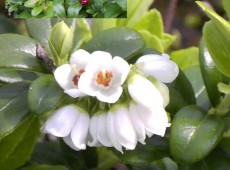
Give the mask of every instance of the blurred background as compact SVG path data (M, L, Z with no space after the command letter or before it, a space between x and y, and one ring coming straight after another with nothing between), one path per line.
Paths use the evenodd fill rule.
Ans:
M170 50L174 50L193 46L197 46L201 37L202 33L202 29L203 25L208 19L205 15L199 8L196 4L194 0L155 0L151 7L157 9L161 12L164 22L165 28L165 32L177 35L177 38ZM0 0L0 33L15 33L26 34L24 25L23 20L15 19L11 19L6 12L4 8L5 4L4 0ZM216 12L224 17L224 11L222 7L221 1L215 0L206 0L207 3L214 8Z

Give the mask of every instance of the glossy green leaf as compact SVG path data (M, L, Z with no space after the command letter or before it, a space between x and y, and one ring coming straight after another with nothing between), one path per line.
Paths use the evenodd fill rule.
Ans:
M32 0L28 0L24 2L24 6L30 8L34 8L36 4L38 1L36 0L37 1Z
M17 82L19 83L14 83L3 86L0 89L0 139L2 139L2 138L10 133L18 126L30 115L29 112L27 98L27 91L29 87L29 84L22 82Z
M223 81L223 76L221 72L217 69L216 65L212 59L208 50L205 45L205 43L203 40L200 42L199 55L200 67L203 79L207 92L210 101L213 107L216 107L220 102L221 94L218 89L218 83Z
M166 110L171 113L174 114L181 108L184 106L197 103L196 102L196 100L193 88L191 84L188 79L182 71L180 71L178 76L172 83L168 84L170 97L170 103L167 105Z
M230 39L227 37L230 37L230 23L221 17L216 13L201 2L197 1L197 3L211 19L211 20L213 20L208 23L206 23L203 29L203 32L206 45L212 58L219 70L225 74L226 76L230 76L230 70L229 66L230 60L230 48L229 50L230 43Z
M140 34L137 32L131 29L125 28L113 28L104 31L100 33L95 36L82 48L86 50L86 51L91 52L100 50L108 52L112 54L112 56L119 56L127 60L129 59L136 54L145 47L145 43Z
M55 108L60 102L63 98L64 96L64 92L62 88L58 85L53 76L54 75L45 75L35 80L31 85L28 92L28 101L30 109L32 113L40 115L45 113L51 110L55 109Z
M56 165L53 166L49 165L32 165L25 168L22 168L22 170L70 170L68 168L64 166L58 165L54 166Z
M103 7L104 12L105 10L104 15L104 17L107 18L115 18L119 16L123 11L119 5L115 4L105 4Z
M77 18L79 13L82 8L82 6L79 2L71 5L70 4L67 10L68 17L73 18L75 18L73 17Z
M124 155L119 152L114 150L114 153L125 163L133 164L144 163L149 163L162 158L169 156L169 149L168 140L167 138L163 138L155 135L150 138L148 138L145 140L146 144L147 145L145 145L138 143L135 149L136 150L122 150L124 151Z
M223 134L224 129L224 125L223 120L219 117L215 115L211 115L204 113L201 109L196 106L185 106L177 113L172 122L171 128L170 141L170 149L173 156L176 160L182 163L192 164L200 160L213 150L218 143L221 139Z
M29 159L32 152L34 146L40 133L40 124L38 119L32 116L27 119L17 128L10 134L2 139L1 138L0 147L0 153L1 151L0 158L0 169L9 170L15 169L20 166L22 165Z
M178 166L177 166L176 162L175 162L171 159L167 157L164 158L160 160L155 161L153 164L158 168L162 170L178 170Z
M171 60L172 60L179 66L181 70L185 70L189 68L190 67L194 66L198 66L199 64L199 49L196 47L190 47L190 48L174 51L170 54Z
M198 66L194 66L185 70L184 72L186 76L189 80L193 88L196 99L196 102L197 106L198 106L205 110L209 110L211 106L207 93L202 77L200 67Z
M31 12L32 17L33 16L37 16L38 15L43 11L44 7L42 6L36 6L38 7L34 7Z
M49 71L44 67L44 66L39 59L36 58L36 42L33 40L24 36L13 34L2 34L4 35L0 35L0 69L8 69L19 70L40 72L44 72L45 73Z
M8 83L20 82L21 81L30 82L37 78L38 76L36 73L30 72L21 71L15 70L4 69L0 69L0 82L7 84Z

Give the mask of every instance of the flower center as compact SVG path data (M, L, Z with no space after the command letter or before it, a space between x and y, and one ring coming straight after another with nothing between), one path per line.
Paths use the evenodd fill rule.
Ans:
M74 84L74 85L78 86L78 82L80 78L81 74L85 72L82 68L78 73L77 71L75 75L72 79L72 80Z
M103 68L104 69L102 69L98 72L96 80L97 84L102 85L105 87L108 87L110 82L111 81L113 76L112 72L109 71Z

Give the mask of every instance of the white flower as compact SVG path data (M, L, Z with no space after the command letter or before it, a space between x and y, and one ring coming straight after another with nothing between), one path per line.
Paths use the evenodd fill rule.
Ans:
M63 88L65 93L66 93L72 97L76 98L77 97L85 96L86 94L82 92L78 89L78 82L81 75L85 70L85 68L90 59L90 57L91 55L87 52L81 49L80 49L75 52L72 55L70 59L70 62L71 63L62 65L57 68L54 73L54 76L59 85Z
M137 132L138 136L138 140L143 143L143 141L145 138L144 134L145 135L146 133L148 137L150 137L154 134L159 135L163 137L165 133L167 127L169 127L168 118L167 114L164 109L163 107L160 107L156 105L151 108L147 108L141 105L136 104L132 102L131 102L129 107L131 116L131 119Z
M169 60L169 56L166 54L159 55L155 54L149 54L141 57L137 60L136 64L141 72L146 73L144 74L150 75L154 77L158 80L164 83L169 83L173 81L178 75L179 73L179 69L178 67L173 61Z
M134 74L133 76L129 78L128 83L128 91L130 95L135 102L148 108L150 108L154 106L158 106L163 108L164 103L163 98L160 92L153 83L152 84L149 80L142 76L138 74Z
M113 146L119 151L123 153L122 148L123 145L127 150L131 150L135 149L137 142L137 137L136 133L129 116L129 111L125 106L119 105L117 105L111 109L110 110L108 113L107 118L107 129L110 140Z
M63 107L55 111L52 116L48 119L43 127L43 131L44 133L48 133L58 137L63 137L64 141L72 148L76 150L86 149L86 145L90 118L88 114L78 107L72 104Z
M107 147L111 147L114 145L112 145L110 140L109 137L107 130L107 125L106 121L107 117L107 113L97 113L93 115L90 121L90 124L89 131L93 139L92 142L88 142L89 147L90 146L94 146L103 145Z
M96 51L91 54L92 58L86 67L85 71L81 76L78 83L78 86L81 91L91 96L96 96L98 100L109 103L114 103L118 100L121 95L123 90L121 86L124 82L129 72L129 65L125 60L120 57L114 57L112 60L112 56L109 53L101 51Z

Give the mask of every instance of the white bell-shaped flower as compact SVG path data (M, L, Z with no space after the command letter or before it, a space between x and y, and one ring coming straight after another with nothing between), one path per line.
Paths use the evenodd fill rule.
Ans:
M58 137L63 137L64 141L72 148L76 150L79 150L86 149L87 138L88 134L89 124L90 118L88 114L84 110L79 107L75 105L71 104L63 107L55 111L53 115L47 120L42 129L44 133L48 133Z
M90 53L81 49L79 49L71 55L70 61L69 64L65 64L60 66L55 70L54 75L55 78L58 84L63 88L65 93L66 93L72 97L76 98L77 97L85 96L86 94L80 91L78 87L78 83L79 79L80 78L82 73L85 72L85 68L89 61L91 57Z
M79 114L78 110L75 105L70 105L60 108L53 113L51 117L47 120L42 129L44 133L48 133L58 137L65 137L69 135Z
M131 120L129 116L129 111L125 106L121 105L116 105L108 112L107 119L107 129L110 140L113 146L119 151L123 153L122 148L123 145L127 150L131 150L135 149L137 142L137 136L134 128L132 124Z
M140 71L146 74L154 77L158 80L164 83L169 83L173 81L177 77L179 73L179 69L177 65L172 61L170 60L168 55L166 54L159 55L157 54L149 54L141 57L136 61L136 65L138 66L139 71Z
M107 125L106 121L107 117L107 113L97 113L93 115L90 121L90 125L89 130L91 137L92 135L93 140L90 142L88 142L88 145L91 146L98 146L103 145L107 147L111 147L114 145L112 145L110 140L109 137L107 130Z
M121 95L123 90L121 86L124 82L130 70L129 65L125 60L120 57L114 57L112 60L112 56L109 53L101 51L96 51L91 54L92 58L86 67L85 71L81 76L78 83L79 90L91 96L96 96L97 99L103 102L110 103L114 103L118 100Z
M154 84L144 77L138 74L131 75L133 76L129 78L128 83L128 91L133 100L137 103L146 107L150 108L156 105L163 108L163 98L160 92L156 87Z

